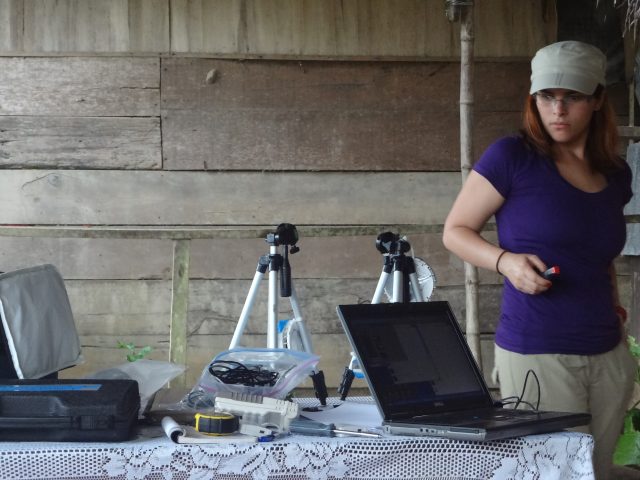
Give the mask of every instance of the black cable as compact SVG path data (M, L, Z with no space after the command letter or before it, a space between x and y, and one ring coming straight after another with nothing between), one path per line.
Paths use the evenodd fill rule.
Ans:
M274 386L278 378L279 373L263 369L260 365L248 367L239 362L223 360L212 361L208 368L210 374L218 379L223 383L228 384L240 384L246 386Z
M526 390L529 374L532 374L536 381L537 389L537 402L534 410L537 411L539 407L541 395L540 385L539 380L537 376L533 370L529 369L526 374L525 377L522 391L515 404L514 409L517 409L520 403L524 403L528 405L533 406L528 402L523 401L522 399Z
M233 361L218 360L211 363L208 368L209 373L225 384L241 384L247 386L274 386L279 375L277 372L265 370L259 365L251 367L247 367L239 362ZM199 389L191 391L184 399L189 407L202 409L215 407L214 396Z
M211 397L201 390L193 390L187 395L186 400L187 405L192 408L197 409L203 409L214 408L215 406L214 400Z
M531 410L535 411L537 410L535 406L531 403L527 401L519 399L518 398L518 397L513 396L515 397L508 397L506 398L511 398L514 400L508 401L502 400L501 402L502 406L506 406L516 404L516 405L521 403L526 405L531 408Z

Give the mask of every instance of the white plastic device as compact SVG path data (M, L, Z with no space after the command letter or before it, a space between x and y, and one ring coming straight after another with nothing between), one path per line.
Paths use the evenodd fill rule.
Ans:
M254 425L271 429L278 433L289 431L289 426L292 420L298 417L299 409L298 404L288 401L271 398L258 395L239 393L219 393L215 399L215 410L221 412L226 412L239 416L241 425Z

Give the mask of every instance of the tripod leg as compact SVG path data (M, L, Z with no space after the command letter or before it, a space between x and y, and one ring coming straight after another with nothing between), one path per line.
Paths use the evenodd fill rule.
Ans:
M404 272L400 269L396 269L393 273L393 286L392 303L402 303L404 300Z
M273 349L277 348L277 336L278 306L279 292L278 273L280 269L280 265L276 261L272 261L270 264L269 278L267 330L267 348ZM277 256L277 247L271 246L271 251L270 258L273 258Z
M420 288L415 266L415 262L413 257L405 257L405 270L407 274L408 278L408 282L415 302L422 302L423 300L422 294Z
M319 370L310 374L311 379L314 386L315 396L320 400L321 405L325 406L328 395L323 371Z
M384 292L384 287L390 274L383 271L380 277L373 296L371 303L374 304L381 303L382 296Z
M298 328L304 349L308 353L313 353L312 345L310 336L306 328L298 302L296 292L292 283L291 286L291 291L290 302ZM323 373L320 369L318 372L314 371L310 374L314 387L316 397L320 400L321 405L326 405L326 401L328 394Z
M409 274L409 277L411 288L415 302L422 302L423 300L422 294L420 288L418 278L416 272Z
M344 370L341 382L338 391L341 400L344 401L346 398L351 387L354 377L355 379L355 374L352 369L351 370L348 365Z
M255 274L248 294L231 341L228 349L232 349L238 346L257 296L259 286L266 270L266 265L263 269L262 256Z
M405 256L403 252L393 257L393 290L392 303L407 303L411 301L411 292L410 277L411 273L415 273L415 269L412 258Z
M382 271L377 285L371 302L373 304L381 303L383 292L384 294L384 288L393 269L393 264L391 259L389 255L385 255L384 258Z
M293 311L294 321L298 323L298 328L302 342L304 351L308 353L313 353L313 349L311 339L303 319L303 317L298 303L296 291L292 284L291 287L291 293L290 300L291 306Z

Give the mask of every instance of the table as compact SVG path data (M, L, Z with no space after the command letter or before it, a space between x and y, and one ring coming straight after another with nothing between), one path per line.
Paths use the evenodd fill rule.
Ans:
M0 443L0 475L2 479L117 479L121 480L245 479L311 480L330 479L476 480L499 479L592 480L594 475L591 464L593 441L591 436L574 432L562 432L490 442L458 441L432 437L389 437L370 439L358 437L338 438L291 436L273 442L249 444L177 445L157 430L157 437L149 437L149 431L131 441L120 443L56 443L36 442Z

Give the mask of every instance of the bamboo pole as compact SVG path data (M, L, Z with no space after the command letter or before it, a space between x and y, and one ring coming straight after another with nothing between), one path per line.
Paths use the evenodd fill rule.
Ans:
M461 50L460 91L460 151L462 182L464 182L472 168L473 154L473 117L474 97L473 93L474 39L473 16L473 2L466 6L461 8L461 28L460 32ZM465 262L466 327L466 340L481 370L482 365L479 324L478 277L477 267Z

